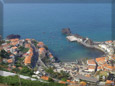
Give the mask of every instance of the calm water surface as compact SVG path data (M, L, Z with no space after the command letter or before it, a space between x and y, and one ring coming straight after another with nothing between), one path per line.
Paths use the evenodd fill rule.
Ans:
M53 53L54 55L63 61L73 61L76 59L88 57L88 58L92 58L97 57L102 55L102 53L96 50L89 49L84 47L77 43L71 43L64 38L66 37L62 34L61 33L61 29L67 27L71 28L71 30L73 33L77 33L85 37L88 37L94 40L95 41L102 41L111 40L111 4L106 4L108 3L102 4L93 4L89 3L91 4L5 4L4 9L4 37L5 37L10 34L19 34L23 37L21 38L33 38L39 41L43 41L49 48Z

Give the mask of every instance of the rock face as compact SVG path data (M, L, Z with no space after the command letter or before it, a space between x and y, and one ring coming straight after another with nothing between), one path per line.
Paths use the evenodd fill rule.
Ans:
M9 36L8 34L7 39L13 39L18 38L19 40L21 36L20 35L16 35L12 34L10 35Z
M70 28L64 28L63 30L62 28L62 33L66 35L71 35L71 33Z

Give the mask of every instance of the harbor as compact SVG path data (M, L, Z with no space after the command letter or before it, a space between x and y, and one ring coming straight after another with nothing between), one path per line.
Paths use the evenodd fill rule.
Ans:
M63 33L67 35L66 38L71 42L75 42L79 43L84 46L90 48L98 49L99 50L105 53L106 56L113 55L114 53L114 49L112 45L114 44L111 44L115 42L111 41L99 42L95 42L90 39L86 37L86 38L81 36L77 34L72 34L70 30L71 29L65 28L67 29L63 29L62 32Z

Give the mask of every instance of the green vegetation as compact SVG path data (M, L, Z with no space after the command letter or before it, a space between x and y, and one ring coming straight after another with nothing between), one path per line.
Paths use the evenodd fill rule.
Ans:
M22 52L25 53L30 49L28 48L26 48L22 46L21 45L18 49Z
M44 70L53 78L56 78L60 80L66 81L69 77L69 74L63 71L59 72L61 73L57 72L55 72L54 73L53 68L50 67L50 68Z
M37 47L38 42L36 40L32 40L33 44Z
M8 59L10 54L5 51L6 50L1 50L0 53L0 57L5 58L7 58Z
M51 78L49 78L48 80L49 82L53 82L55 81Z
M6 42L3 40L0 41L0 47L1 45L2 44Z
M14 72L18 73L20 70L18 68L14 68L13 67L12 72Z
M1 70L9 72L6 68L0 67L0 71Z
M25 66L18 72L23 75L30 76L34 74L33 72L35 72L31 69L30 69L26 66Z
M23 63L24 57L17 57L16 60L15 66L18 67L22 67L23 65Z
M8 66L8 63L0 62L0 70L7 71L9 70L7 70Z
M1 65L4 67L8 67L8 63L0 62L0 66Z
M68 80L66 78L62 78L61 80L66 82Z
M48 46L45 45L44 47L47 51L48 50Z
M6 43L8 44L12 41L8 41Z
M102 76L106 76L107 77L108 76L108 72L105 71L101 71L99 75Z
M21 86L19 85L24 86L67 86L62 84L52 82L48 83L47 83L36 81L27 80L23 79L19 79L19 77L18 76L14 76L4 77L0 76L0 83L7 84L9 86Z
M108 77L108 72L104 71L100 71L96 73L99 75L99 80L101 81L105 81Z

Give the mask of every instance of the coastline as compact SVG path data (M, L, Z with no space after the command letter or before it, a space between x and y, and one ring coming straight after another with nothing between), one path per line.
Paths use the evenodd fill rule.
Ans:
M105 72L103 71L108 71L109 73L114 74L114 70L115 68L112 64L111 62L115 60L114 56L109 56L111 53L108 52L108 55L103 56L101 57L91 58L91 59L84 57L85 58L76 59L75 61L71 61L67 62L62 61L61 62L59 58L55 58L55 57L50 51L46 45L42 42L38 41L34 39L21 39L11 35L12 36L11 39L6 39L4 43L3 43L1 47L6 50L7 54L9 49L12 54L11 56L10 54L10 58L4 59L6 58L4 58L0 60L4 62L6 60L6 63L11 64L9 68L6 69L9 71L10 71L18 67L19 71L20 71L26 67L22 67L25 66L27 67L25 68L29 70L28 72L34 71L32 72L32 77L36 77L36 78L44 80L48 80L48 78L52 78L55 82L59 82L59 84L61 80L62 81L66 84L71 84L68 80L72 82L73 83L78 84L80 83L80 79L84 80L87 82L91 82L96 85L98 84L99 79L95 76L96 72L100 72L101 73L100 71ZM63 76L62 78L56 77L53 75L57 74L57 73L62 75L61 73L67 74L67 76ZM89 47L91 44L92 46L94 42L90 40L91 41L88 41L88 45L90 45L85 47L87 47L90 49L94 49L92 51L96 48L90 48ZM82 41L80 41L81 38L83 39L85 38L83 38L79 36L80 38L79 40L76 40L77 38L75 37L75 42L78 41L79 43L85 41L86 44L87 42L86 40ZM22 65L17 66L17 62L19 61L16 61L17 55L20 55L20 57L18 57L18 59L21 64ZM112 40L113 45L109 45L111 44L111 41L109 41L109 44L106 44L110 46L114 46L114 42ZM26 49L26 52L23 52L23 49ZM50 70L54 73L52 74L51 72L47 72ZM63 77L65 77L65 81L63 81ZM73 37L72 33L71 35L68 35ZM72 50L69 52L73 53ZM104 42L99 42L102 43L106 43ZM32 63L35 63L33 66ZM4 51L2 50L1 50L2 52ZM16 73L17 72L13 71L14 72ZM22 53L17 53L20 52ZM13 63L16 62L15 64ZM86 77L88 76L89 78ZM106 42L108 43L108 41ZM71 39L70 40L71 42Z
M64 28L63 30L62 28L62 33L66 35L67 35L66 38L68 40L71 42L76 42L88 48L92 48L97 49L105 53L105 56L113 55L114 53L114 48L113 47L114 43L113 45L114 42L110 40L111 41L99 42L95 42L90 39L86 37L86 38L81 36L78 34L72 34L70 28Z

